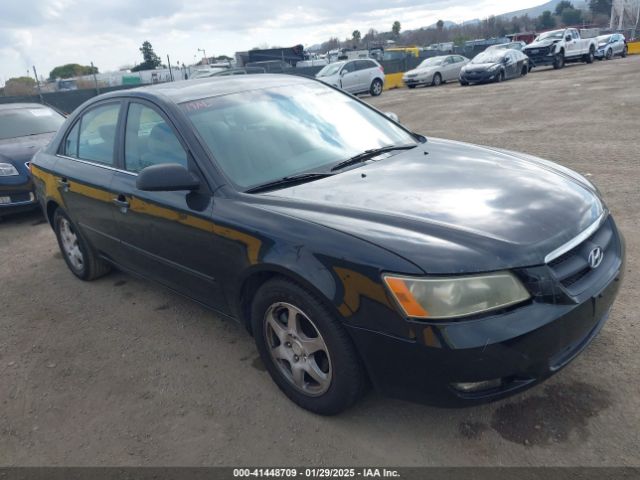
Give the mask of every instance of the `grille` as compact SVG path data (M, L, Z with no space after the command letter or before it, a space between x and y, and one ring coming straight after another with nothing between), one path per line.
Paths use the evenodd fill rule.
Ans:
M604 272L608 270L606 266L618 260L620 256L619 249L615 240L615 232L609 217L595 233L582 243L547 264L555 277L571 295L577 295L583 292L596 283ZM590 267L588 260L590 252L597 247L601 247L603 254L602 263L595 269Z

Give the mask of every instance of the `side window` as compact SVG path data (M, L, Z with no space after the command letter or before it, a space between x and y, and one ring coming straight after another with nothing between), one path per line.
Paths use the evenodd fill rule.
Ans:
M62 153L67 156L75 158L78 158L78 141L80 125L80 121L78 121L71 130L68 134L65 140Z
M371 68L370 62L369 62L365 60L359 60L355 62L356 64L356 70L364 70L370 68Z
M131 103L128 109L125 136L125 169L136 173L149 166L165 163L178 163L188 168L187 154L171 128L165 121L154 109L138 103Z
M120 103L115 103L97 107L90 110L82 116L79 122L79 131L77 153L78 158L108 165L114 165L114 147Z
M574 39L578 39L579 37L578 31L574 29L571 32Z
M355 71L355 62L349 62L344 65L343 70L346 73L350 73L354 71Z

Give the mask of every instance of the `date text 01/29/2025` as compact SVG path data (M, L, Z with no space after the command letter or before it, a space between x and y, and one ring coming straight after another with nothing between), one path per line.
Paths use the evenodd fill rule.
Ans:
M237 468L233 470L233 478L240 478L246 477L267 478L272 477L279 478L295 478L299 477L306 478L354 478L358 477L371 478L397 478L401 476L398 471L393 469L379 468L363 468L359 469L351 468L307 468L300 470L293 468Z

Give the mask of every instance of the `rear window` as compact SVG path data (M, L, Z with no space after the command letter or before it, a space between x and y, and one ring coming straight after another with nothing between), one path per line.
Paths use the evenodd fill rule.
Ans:
M0 110L0 139L7 139L53 132L57 131L64 121L64 117L53 110L48 108L34 106L33 108L18 108L10 110Z

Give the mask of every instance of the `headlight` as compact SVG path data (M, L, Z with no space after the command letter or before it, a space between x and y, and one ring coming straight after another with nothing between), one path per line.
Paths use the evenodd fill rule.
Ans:
M19 173L15 167L11 164L5 163L0 163L0 177L5 176L15 176L19 175Z
M471 276L422 278L387 275L383 277L386 285L406 316L415 318L432 319L443 319L456 318L506 307L529 299L530 295L517 278L509 272L498 272Z

